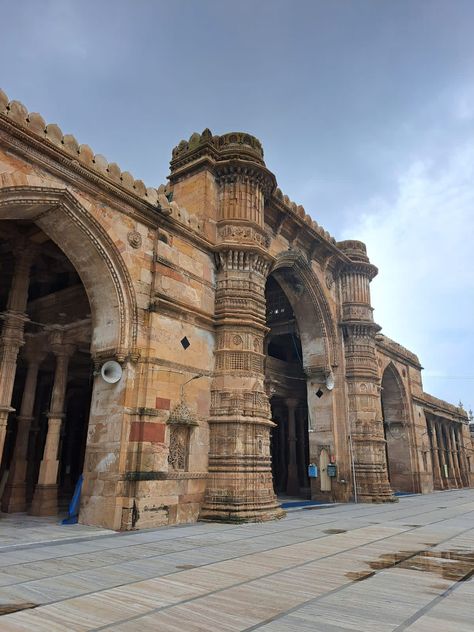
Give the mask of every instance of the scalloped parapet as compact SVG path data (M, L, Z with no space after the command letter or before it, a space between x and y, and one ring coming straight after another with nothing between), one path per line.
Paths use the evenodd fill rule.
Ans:
M417 355L406 348L400 344L389 338L386 335L378 333L376 337L377 344L405 358L415 365L419 368L422 368L419 359Z
M469 424L469 416L467 412L462 408L449 403L434 396L425 392L423 392L420 399L424 401L427 405L434 409L438 409L441 411L445 411L449 413L454 417L458 417L464 424Z
M110 163L102 154L95 154L88 145L79 144L73 135L63 133L59 126L55 124L47 124L39 113L30 113L24 105L18 101L10 101L7 95L0 88L0 116L4 117L13 122L17 125L28 130L41 140L58 148L80 164L102 176L144 201L156 207L159 203L158 198L159 190L152 187L146 187L142 180L136 179L127 171L122 172L119 166L115 163ZM163 212L171 212L168 207L159 206Z
M207 127L201 134L193 132L188 141L182 140L172 151L172 159L170 165L172 173L181 167L207 154L216 160L228 160L235 158L250 160L259 164L265 167L263 149L259 140L255 137L247 133L241 132L231 132L221 135L214 135Z
M298 217L313 231L325 240L333 245L337 245L336 239L327 231L307 214L303 206L291 201L287 195L284 195L278 186L273 193L273 197L280 205L284 207L287 212Z

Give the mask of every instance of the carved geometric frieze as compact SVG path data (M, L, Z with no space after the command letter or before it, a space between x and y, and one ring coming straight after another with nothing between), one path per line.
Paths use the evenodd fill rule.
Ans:
M234 242L256 244L264 248L268 248L270 244L270 236L262 230L252 226L248 226L237 224L226 224L218 227L218 236L222 242Z
M363 305L345 304L343 307L343 320L346 321L354 320L367 321L371 321L372 319L373 308L367 305Z
M231 270L236 271L259 273L266 278L270 268L270 260L261 254L245 250L233 249L220 250L216 254L216 264L219 270L227 271Z

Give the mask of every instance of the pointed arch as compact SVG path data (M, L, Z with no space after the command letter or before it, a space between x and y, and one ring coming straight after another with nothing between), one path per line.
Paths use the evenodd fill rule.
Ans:
M123 259L113 241L102 226L68 189L28 186L0 188L0 219L19 220L28 220L36 224L52 239L71 261L81 278L91 305L93 328L91 351L94 356L114 355L122 360L135 349L137 334L137 305L131 277Z
M413 449L406 390L399 372L391 361L384 370L381 383L381 402L386 444L386 455L390 484L394 491L414 492L416 487L413 474L414 470L413 455Z
M406 426L408 422L408 409L406 391L401 375L395 366L393 362L389 362L385 368L383 373L381 382L382 390L382 405L386 409L384 419L387 423L398 424Z
M299 326L303 350L303 362L305 369L314 369L327 370L336 363L336 329L327 298L322 287L309 262L300 252L288 250L277 255L271 272L289 298Z

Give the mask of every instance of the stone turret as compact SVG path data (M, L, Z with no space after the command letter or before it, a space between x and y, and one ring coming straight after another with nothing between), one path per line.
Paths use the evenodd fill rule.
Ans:
M273 489L270 450L270 431L273 426L268 398L264 386L264 361L263 340L267 330L265 315L265 283L272 261L268 251L268 238L264 230L264 200L271 195L276 185L274 176L266 169L260 142L252 136L238 132L215 137L206 129L201 135L193 134L188 142L182 141L173 151L170 180L173 192L179 202L193 212L205 212L214 229L210 235L215 243L217 278L215 308L216 330L216 365L211 390L209 472L207 491L202 517L235 521L269 519L281 513Z
M356 485L359 500L377 502L393 500L393 496L388 479L385 444L376 353L376 335L381 328L374 322L370 297L370 281L377 275L378 269L371 264L367 255L365 244L359 241L351 240L338 243L338 247L350 258L351 263L344 265L340 278L342 301L342 321L349 399L349 429L353 442Z

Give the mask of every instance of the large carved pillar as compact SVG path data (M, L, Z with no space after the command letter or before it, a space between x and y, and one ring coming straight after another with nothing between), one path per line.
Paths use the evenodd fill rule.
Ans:
M11 401L17 366L17 358L20 347L24 344L24 326L27 319L26 310L28 295L30 269L34 254L34 250L21 244L16 251L15 267L7 304L7 308L3 314L3 326L0 338L0 461L2 456L5 439L8 416L13 410L11 406Z
M27 344L24 356L27 363L27 371L21 404L20 413L17 417L17 432L8 481L2 501L2 510L6 512L26 512L26 489L27 455L30 431L33 419L33 413L39 367L46 354L34 340Z
M69 359L74 351L74 345L63 343L61 330L52 334L51 348L56 357L56 364L50 409L48 415L48 430L37 483L30 511L31 515L54 515L58 513L57 496L58 489L57 482L58 468L59 464L58 453L61 426L64 415L64 406L67 383Z
M377 273L377 268L369 263L364 243L357 241L345 241L338 244L340 248L351 260L342 271L340 280L342 297L342 322L346 363L346 378L348 383L350 431L352 435L355 476L359 500L367 502L382 502L394 500L388 477L384 434L380 395L380 385L376 355L375 335L381 328L373 321L369 283Z
M235 521L271 519L281 513L273 490L270 449L270 431L273 426L269 402L264 386L264 359L263 342L266 331L265 284L272 260L266 249L268 239L264 232L264 196L274 185L273 178L259 159L251 162L238 155L244 145L235 144L231 134L230 145L235 147L233 158L217 164L215 170L217 178L219 202L218 212L217 276L215 309L217 341L215 375L211 387L209 475L207 492L202 514L205 518Z

